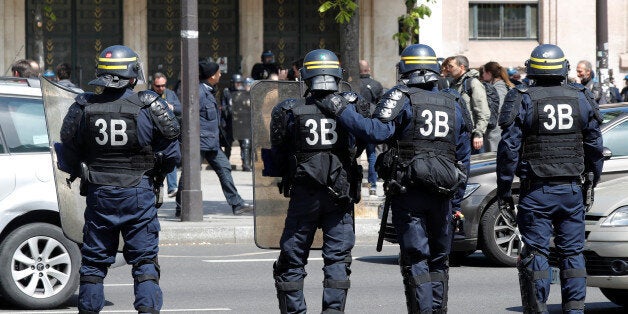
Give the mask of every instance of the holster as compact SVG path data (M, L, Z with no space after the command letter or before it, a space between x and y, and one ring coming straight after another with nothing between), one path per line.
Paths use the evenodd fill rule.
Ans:
M592 205L594 200L594 191L593 184L594 176L593 172L587 172L584 179L582 186L583 204L585 208L585 211L588 212Z
M82 162L81 163L80 165L81 169L81 180L79 186L79 194L82 196L87 196L88 185L89 179L89 169L86 163Z
M359 203L361 199L361 185L363 177L363 168L359 163L355 163L351 165L350 184L350 196L353 200L354 203Z

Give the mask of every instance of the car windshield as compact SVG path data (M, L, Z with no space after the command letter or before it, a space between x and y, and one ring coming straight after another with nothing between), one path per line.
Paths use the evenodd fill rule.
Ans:
M603 140L604 146L608 148L612 153L613 157L628 156L628 145L626 144L626 140L628 137L628 120L624 120L624 121L618 124L604 132L603 136Z
M42 100L40 99L5 96L0 96L0 126L6 149L4 153L19 153L46 152L49 151L48 137Z
M623 107L625 108L615 108L600 110L600 113L602 117L602 122L603 124L608 122L619 116L624 113L628 112L628 107Z

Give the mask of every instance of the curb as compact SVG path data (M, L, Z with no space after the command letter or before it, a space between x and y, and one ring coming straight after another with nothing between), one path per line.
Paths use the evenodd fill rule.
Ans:
M255 240L254 236L253 217L219 219L210 218L200 222L182 222L171 219L165 219L161 220L160 245L211 244L236 244L253 243ZM379 219L367 218L357 218L355 222L356 243L376 243L379 229ZM222 220L228 220L227 224Z

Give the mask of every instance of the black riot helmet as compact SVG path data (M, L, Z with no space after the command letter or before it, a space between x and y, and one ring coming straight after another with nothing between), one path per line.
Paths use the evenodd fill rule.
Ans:
M245 90L245 81L242 75L240 74L233 74L230 83L231 87L230 85L231 90Z
M438 81L438 76L440 72L440 67L435 52L430 46L421 44L414 44L407 47L402 51L400 60L398 66L401 81L405 84L411 85L416 84L424 84L430 82Z
M567 77L569 70L569 62L565 57L562 49L555 45L549 44L538 45L531 53L530 59L525 62L526 67L527 77L537 80L547 78L560 78L564 79Z
M123 88L127 86L133 86L139 81L144 81L144 77L142 71L140 61L138 56L131 48L121 45L116 45L105 48L98 57L96 72L96 79L89 82L89 85L99 86L113 88Z
M261 55L261 59L262 63L266 64L270 64L274 63L274 55L272 51L270 50L265 50Z
M342 77L342 69L338 57L331 51L324 49L317 49L312 51L311 51L304 57L303 66L300 70L301 79L305 81L309 91L338 91L338 84Z

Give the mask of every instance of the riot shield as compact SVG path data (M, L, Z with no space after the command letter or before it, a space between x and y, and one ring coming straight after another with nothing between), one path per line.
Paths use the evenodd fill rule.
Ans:
M251 99L249 91L231 91L232 103L232 108L233 120L232 124L233 132L233 138L237 140L247 139L251 139Z
M69 182L70 175L57 167L60 157L57 150L60 146L60 130L64 119L70 106L74 103L74 99L77 95L75 90L55 84L45 78L41 78L41 87L50 148L52 159L56 190L61 222L61 226L66 237L77 243L82 243L83 237L84 213L86 205L85 198L79 194L80 179ZM123 244L122 238L119 243L118 251L122 249Z
M289 199L285 197L279 192L277 184L282 180L278 177L262 176L263 165L261 149L271 149L269 129L272 109L281 101L291 98L302 98L307 86L303 82L262 80L254 83L250 89L251 107L251 132L252 146L254 154L253 173L253 195L255 207L254 218L254 231L255 243L259 248L270 249L275 249L279 248L280 239L284 228ZM312 247L319 250L322 246L322 232L318 229ZM341 91L351 91L350 84L343 82L340 86Z

